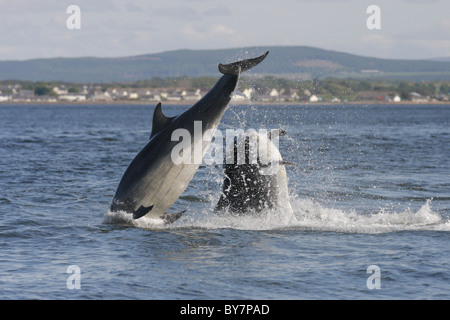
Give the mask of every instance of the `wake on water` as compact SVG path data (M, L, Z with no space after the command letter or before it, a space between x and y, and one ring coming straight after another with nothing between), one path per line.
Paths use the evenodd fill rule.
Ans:
M365 233L370 234L412 230L450 231L450 220L445 219L431 209L431 200L427 200L425 204L416 212L409 210L401 212L388 212L385 208L374 214L361 214L351 210L347 211L339 209L327 208L310 199L291 199L293 212L279 208L269 209L259 213L239 215L227 212L215 213L213 207L197 212L188 212L181 218L173 224L164 224L162 220L143 217L134 221L131 214L124 212L107 212L104 217L104 223L111 224L116 224L147 229L164 229L191 228L214 229L230 228L240 230L289 230L312 231L325 231L351 233Z

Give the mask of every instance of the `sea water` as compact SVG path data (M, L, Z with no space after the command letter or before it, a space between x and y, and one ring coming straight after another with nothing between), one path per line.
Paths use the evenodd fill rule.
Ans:
M347 105L265 106L252 105L230 106L218 129L284 129L288 133L278 141L283 159L298 164L286 166L292 213L277 209L246 216L214 213L214 208L219 198L223 179L221 164L202 165L184 193L172 207L171 212L187 211L182 218L169 226L148 218L133 220L128 214L109 212L109 206L120 178L135 155L149 140L154 105L66 105L0 106L0 299L430 299L450 299L449 239L450 235L450 105ZM178 115L190 106L163 106L163 112L169 116Z

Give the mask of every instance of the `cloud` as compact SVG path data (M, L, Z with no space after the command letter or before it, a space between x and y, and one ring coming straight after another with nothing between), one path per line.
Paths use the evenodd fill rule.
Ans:
M231 12L228 8L223 5L218 5L211 8L206 9L203 14L206 16L211 16L215 17L222 16L231 16Z
M235 47L240 47L247 43L248 44L244 36L234 29L224 24L213 24L211 25L200 26L188 25L183 25L180 29L177 37L178 41L183 48L192 49L211 49Z
M438 26L441 32L445 34L446 37L450 36L450 18L443 18L438 22Z
M207 40L219 36L232 36L237 34L233 29L222 24L216 24L204 29L198 29L191 25L184 25L180 30L180 34L192 39L199 40Z
M392 48L396 41L389 35L371 33L369 34L363 35L360 40L362 44L369 46L380 48L384 50Z
M12 1L0 0L0 41L2 45L0 60L60 56L125 56L179 49L209 49L258 45L306 45L365 55L398 58L437 56L448 55L450 34L450 2L446 0L402 0L397 1L379 0L375 1L381 8L381 30L375 31L367 30L365 22L367 18L366 8L371 2L362 3L356 0L282 0L271 2L232 0L223 1L209 0L151 0L135 0L131 2L119 0L74 1L68 0L18 0ZM66 28L67 8L71 3L81 7L81 30L71 31Z
M444 1L447 1L445 0L403 0L409 3L416 4L432 4Z
M159 17L174 18L180 20L197 20L201 18L201 14L198 11L198 10L192 7L186 6L171 6L169 7L161 7L152 9L152 11L155 17Z
M0 0L0 13L13 13L18 14L31 13L54 12L58 11L58 8L62 8L66 9L69 4L65 5L56 0L37 1L17 0L13 2L4 0Z
M236 32L231 28L221 24L217 24L219 25L213 25L209 30L209 34L213 36L220 35L231 35L231 36L236 34Z

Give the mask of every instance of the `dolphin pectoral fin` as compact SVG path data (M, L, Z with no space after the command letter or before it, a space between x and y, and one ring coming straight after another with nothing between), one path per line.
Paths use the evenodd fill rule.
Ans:
M163 219L166 224L169 224L174 222L180 218L186 211L187 210L184 210L178 213L172 214L167 213L167 212L160 217L162 219Z
M228 64L219 64L218 68L221 73L226 74L234 75L238 75L242 72L248 70L257 65L264 60L267 55L268 55L269 51L266 52L266 53L258 57L244 60Z
M278 129L275 129L271 130L267 133L267 137L270 139L282 136L286 136L287 134L287 132L282 128Z
M162 112L161 103L158 103L158 104L155 108L153 116L152 130L151 132L150 139L157 133L170 124L175 117L169 117L165 116Z
M133 219L138 219L144 216L153 209L154 205L148 206L150 207L145 207L142 205L134 212L133 213Z
M279 162L280 165L289 165L298 166L298 164L290 161L283 161L285 160Z

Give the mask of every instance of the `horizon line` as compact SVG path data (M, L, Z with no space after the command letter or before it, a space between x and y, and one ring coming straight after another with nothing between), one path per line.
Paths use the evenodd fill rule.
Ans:
M326 51L351 55L360 57L383 60L397 60L420 61L450 62L450 56L442 57L420 58L385 58L358 54L330 49L326 49L318 47L305 45L253 45L249 46L208 49L201 49L183 48L160 51L153 52L119 56L96 56L92 55L80 56L73 56L75 57L67 56L41 57L13 60L15 59L0 59L0 62L24 62L36 60L63 59L110 59L133 58L169 53L169 52L186 51L214 51L235 50L239 50L257 48L305 48L309 48Z

